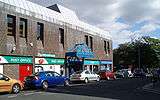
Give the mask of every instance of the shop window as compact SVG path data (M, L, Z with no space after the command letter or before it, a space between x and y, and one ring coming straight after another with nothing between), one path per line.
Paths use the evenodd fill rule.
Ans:
M8 31L7 35L14 36L16 35L16 17L11 15L7 15L7 21Z
M37 40L39 40L43 41L44 35L44 24L43 23L39 23L38 21L37 26Z
M60 42L63 46L64 48L64 29L60 28L59 27L60 38Z
M89 39L90 37L90 47L93 52L93 37L90 36Z
M89 36L85 35L85 42L88 47L88 37Z
M19 31L20 37L26 38L27 36L27 19L21 18L20 19L20 25L19 29L20 27Z

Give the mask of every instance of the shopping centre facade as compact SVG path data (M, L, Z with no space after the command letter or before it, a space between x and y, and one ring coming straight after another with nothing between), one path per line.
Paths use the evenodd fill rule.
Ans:
M92 71L97 71L103 69L113 70L113 62L112 43L112 39L109 32L100 29L94 26L88 24L80 20L77 16L74 11L57 4L48 7L44 7L26 0L0 0L0 73L3 73L17 79L24 80L24 77L38 71L46 70L50 70L55 71L61 74L65 75L69 74L72 67L75 71L87 69Z

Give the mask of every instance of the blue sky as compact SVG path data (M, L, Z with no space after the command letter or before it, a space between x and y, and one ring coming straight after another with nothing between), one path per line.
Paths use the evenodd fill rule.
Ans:
M131 40L131 39L135 39L142 36L149 36L160 39L160 0L29 0L37 3L44 6L49 6L53 4L57 3L70 9L74 10L79 18L81 20L101 28L109 32L112 37L113 41L113 48L117 48L119 44L127 42Z

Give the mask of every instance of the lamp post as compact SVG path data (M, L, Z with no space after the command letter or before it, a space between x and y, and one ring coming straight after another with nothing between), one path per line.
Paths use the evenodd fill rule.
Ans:
M140 44L138 44L138 65L140 69L141 67L141 53L140 48Z

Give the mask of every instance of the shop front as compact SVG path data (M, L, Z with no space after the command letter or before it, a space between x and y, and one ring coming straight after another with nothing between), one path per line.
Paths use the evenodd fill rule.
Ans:
M100 63L100 70L106 70L113 71L113 69L112 64L113 64L111 60L101 60Z
M84 63L84 69L89 70L93 73L93 72L96 73L99 71L100 61L98 60L85 60Z
M94 54L91 50L86 44L82 43L83 44L77 44L72 48L65 54L65 75L69 77L70 77L70 75L74 72L82 70L84 70L84 65L85 59L94 58Z
M18 79L21 81L24 81L24 79L27 75L28 76L32 74L33 65L32 64L32 59L33 61L32 57L28 56L0 56L0 73L3 73L13 78Z
M35 72L48 71L54 71L62 75L64 74L64 69L63 71L64 67L63 69L64 65L64 59L63 58L59 58L45 57L39 57L35 58Z

